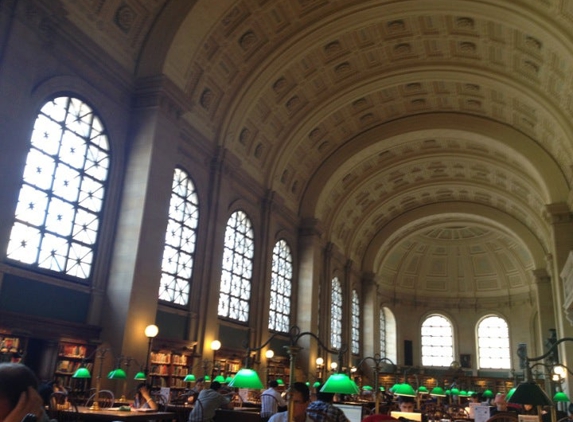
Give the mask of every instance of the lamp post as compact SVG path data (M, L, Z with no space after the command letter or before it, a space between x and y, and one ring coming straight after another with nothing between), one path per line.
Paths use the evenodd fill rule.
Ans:
M153 324L151 324L146 327L144 331L145 336L148 338L148 348L146 357L145 372L146 377L149 378L149 364L152 345L153 340L158 334L159 330L157 326Z
M517 354L520 360L520 365L525 371L525 381L519 384L511 397L508 401L511 403L526 404L531 404L539 407L547 405L552 406L551 416L552 422L556 422L556 416L555 407L546 392L541 389L538 384L533 381L532 374L532 370L535 365L531 365L530 362L539 362L551 356L553 358L558 345L566 341L573 341L572 337L567 337L554 341L548 351L542 355L535 357L528 357L527 352L526 345L521 343L518 347ZM553 359L550 365L557 366Z
M378 414L380 406L380 398L379 379L379 375L382 370L382 364L388 363L396 367L393 361L386 357L381 357L378 353L373 356L364 357L356 366L359 367L364 363L370 360L374 365L371 367L374 372L375 376L374 382L375 398L375 413Z
M100 364L98 374L96 378L96 384L95 388L94 399L92 405L89 409L92 410L100 410L99 401L99 396L103 363L104 357L106 353L109 349L97 348L87 359L91 358L95 353L96 359L100 359ZM91 378L91 374L89 372L86 368L82 366L74 373L73 378Z
M222 345L220 341L218 340L214 340L210 343L210 347L213 352L213 371L212 375L213 379L218 375L222 375L221 374L220 366L217 363L216 356L218 349L219 351ZM216 370L218 374L214 374Z

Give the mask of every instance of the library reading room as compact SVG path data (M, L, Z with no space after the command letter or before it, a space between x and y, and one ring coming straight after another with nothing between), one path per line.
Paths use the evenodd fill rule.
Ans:
M374 422L378 421L573 422L573 0L2 0L0 8L0 422L94 421L249 422Z

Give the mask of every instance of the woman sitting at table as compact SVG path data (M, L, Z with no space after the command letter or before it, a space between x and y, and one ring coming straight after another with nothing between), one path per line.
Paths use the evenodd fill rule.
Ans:
M158 406L156 402L151 398L150 391L150 386L145 383L140 383L137 388L134 400L133 407L137 409L147 409L158 410Z

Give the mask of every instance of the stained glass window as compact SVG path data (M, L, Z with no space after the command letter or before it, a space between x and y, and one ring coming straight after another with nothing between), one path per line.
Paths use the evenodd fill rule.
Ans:
M275 331L288 332L290 328L291 298L293 269L292 262L292 255L289 247L285 240L279 240L275 245L273 251L271 278L269 324L268 328Z
M331 331L330 336L331 348L338 349L341 347L342 337L342 290L340 282L337 277L333 277L331 284Z
M479 368L496 369L511 369L511 359L508 324L503 318L496 316L487 316L479 322L477 330L479 363Z
M179 305L187 305L189 300L190 285L194 264L194 258L198 221L198 198L194 185L186 172L180 169L175 169L172 185L172 189L162 264L162 273L159 291L159 299Z
M228 221L225 232L221 282L218 309L218 315L242 322L247 322L249 315L249 305L253 267L254 245L254 235L251 222L243 211L237 211L231 215Z
M440 366L444 367L449 366L454 360L453 337L453 331L451 322L442 315L431 315L423 321L421 332L422 354L422 366Z
M102 123L91 107L79 99L71 97L58 97L44 104L35 120L16 211L7 252L8 258L34 267L53 271L82 279L88 279L91 275L105 193L105 187L110 163L108 137Z
M360 350L360 306L358 294L356 290L352 290L352 309L351 322L352 354L359 354Z

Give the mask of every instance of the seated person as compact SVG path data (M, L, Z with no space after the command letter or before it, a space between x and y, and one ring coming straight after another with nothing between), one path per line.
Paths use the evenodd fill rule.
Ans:
M134 400L133 407L136 409L145 409L158 410L158 406L156 402L151 398L150 390L150 386L144 382L139 384L137 388Z
M42 397L37 393L38 382L36 376L27 366L17 363L2 363L0 366L0 422L20 422L28 415L34 415L38 421L47 422L48 418L44 410Z
M221 386L220 382L214 381L211 384L209 389L203 389L199 394L194 407L189 415L188 422L194 422L198 421L203 422L212 422L218 408L228 408L232 395L224 395L219 393Z

